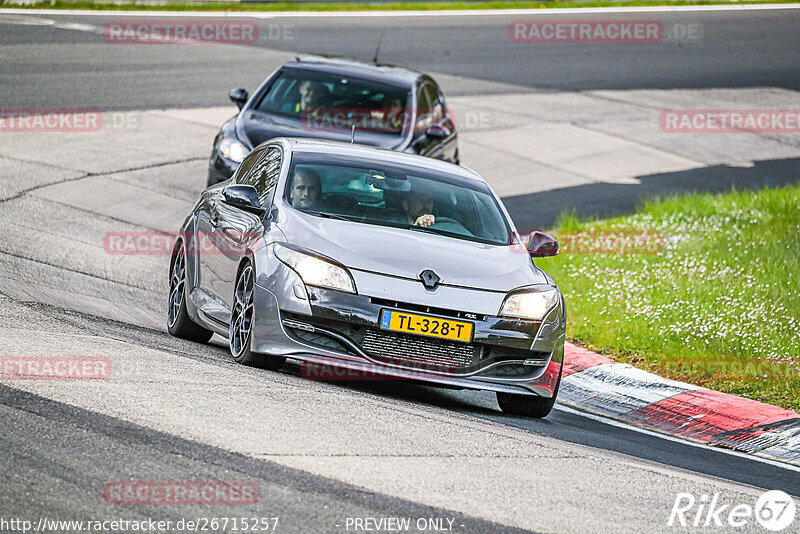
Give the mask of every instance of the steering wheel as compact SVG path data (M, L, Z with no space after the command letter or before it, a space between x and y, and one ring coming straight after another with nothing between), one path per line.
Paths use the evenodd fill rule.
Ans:
M435 223L429 226L429 228L436 229L448 232L457 233L472 236L473 235L465 226L455 219L447 217L435 217Z

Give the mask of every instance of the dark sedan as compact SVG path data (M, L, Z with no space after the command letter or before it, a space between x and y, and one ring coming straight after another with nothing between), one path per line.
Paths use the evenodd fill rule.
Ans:
M299 56L285 64L267 78L252 96L244 89L234 89L229 96L240 107L240 112L225 123L215 139L209 165L208 186L229 179L252 148L269 139L282 136L305 137L343 141L432 157L459 164L459 156L455 126L441 90L430 76L397 66L318 56Z

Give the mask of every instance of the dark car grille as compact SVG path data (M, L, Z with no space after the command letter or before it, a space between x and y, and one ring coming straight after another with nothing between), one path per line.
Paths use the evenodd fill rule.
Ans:
M475 345L435 339L429 339L412 335L394 334L370 328L365 330L362 348L366 353L373 357L398 363L438 367L453 370L468 367L474 363L476 352Z

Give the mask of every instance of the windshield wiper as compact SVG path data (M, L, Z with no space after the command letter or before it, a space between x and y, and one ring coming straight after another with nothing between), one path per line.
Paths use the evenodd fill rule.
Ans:
M326 212L308 212L314 215L325 218L340 220L347 221L353 221L356 219L349 217L345 216Z
M430 228L418 225L408 225L407 228L414 231L429 233L449 237L466 237L462 234L459 234Z

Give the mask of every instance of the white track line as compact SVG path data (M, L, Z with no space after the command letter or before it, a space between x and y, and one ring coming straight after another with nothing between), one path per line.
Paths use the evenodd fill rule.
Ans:
M591 14L699 12L736 11L756 11L800 9L800 4L751 4L684 6L629 6L586 8L528 9L490 10L446 10L424 11L315 11L281 12L235 12L228 11L210 12L140 11L25 9L0 9L0 14L17 15L23 14L34 15L103 16L125 17L232 18L256 18L260 19L283 18L319 18L338 17L342 18L423 17L515 16L542 16L571 14L576 15Z
M800 467L787 463L776 461L735 450L718 447L714 447L704 444L690 441L666 434L648 430L613 419L568 407L562 404L557 403L554 408L567 413L584 417L612 426L621 428L637 432L651 436L686 445L752 460L767 464L772 466L800 472Z

